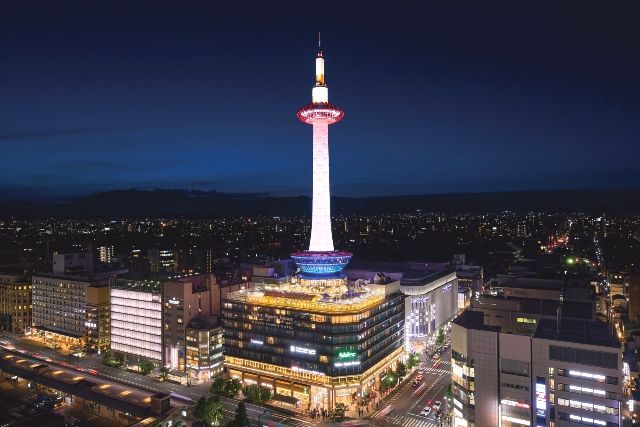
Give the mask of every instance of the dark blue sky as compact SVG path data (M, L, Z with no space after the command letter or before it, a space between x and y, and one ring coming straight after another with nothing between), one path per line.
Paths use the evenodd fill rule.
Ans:
M345 120L331 128L332 189L335 195L373 195L559 188L640 187L640 54L640 4L636 2L571 1L553 2L520 1L310 2L119 1L91 2L4 0L0 14L0 198L64 198L116 188L184 188L308 195L311 185L311 128L296 121L295 110L310 100L317 29L322 30L331 100L345 109Z

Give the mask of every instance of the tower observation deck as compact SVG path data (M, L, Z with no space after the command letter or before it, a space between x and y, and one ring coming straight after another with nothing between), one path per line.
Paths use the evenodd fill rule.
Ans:
M328 102L328 88L325 82L324 55L320 49L315 58L315 84L312 89L312 102L301 108L297 113L298 119L307 124L313 125L313 183L312 206L312 224L309 250L291 254L292 258L300 269L303 277L313 278L332 277L340 277L343 269L353 255L348 252L334 250L331 225L328 130L330 125L339 122L344 116L344 111L335 105Z

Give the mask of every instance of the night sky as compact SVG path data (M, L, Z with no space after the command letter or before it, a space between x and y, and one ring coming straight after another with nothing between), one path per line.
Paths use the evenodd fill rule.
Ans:
M177 188L239 192L266 192L282 195L311 193L311 128L297 121L296 110L310 101L318 30L322 31L330 100L345 109L345 119L330 129L332 192L338 195L377 195L566 188L640 187L640 3L595 1L474 1L356 2L78 1L3 0L0 13L0 199L65 199L104 190L131 188Z

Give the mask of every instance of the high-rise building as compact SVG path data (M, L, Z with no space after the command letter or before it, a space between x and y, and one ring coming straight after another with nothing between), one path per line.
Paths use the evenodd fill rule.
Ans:
M133 365L140 360L149 360L158 366L169 368L174 379L186 382L188 377L192 382L203 381L220 372L220 367L216 363L207 365L205 353L211 355L222 351L220 346L210 347L211 339L220 333L218 324L212 325L211 317L219 314L215 307L218 294L217 283L212 275L197 275L157 274L135 274L112 279L110 283L111 327L111 351L114 356ZM194 344L194 339L208 350L203 347L197 358L188 348ZM209 368L203 373L198 372L205 366Z
M559 282L551 280L529 279L510 283L502 296L483 296L452 322L452 373L454 426L570 426L587 425L615 427L621 425L621 400L623 395L622 351L609 323L595 321L595 310L588 284Z
M111 352L122 356L123 359L132 358L136 360L145 358L161 365L163 358L162 335L163 337L161 282L154 280L111 279L110 284L110 315L111 321L110 330Z
M177 253L173 249L165 248L161 249L153 248L148 250L147 254L149 259L150 267L150 272L172 272L176 271L178 263L177 260Z
M223 371L223 329L217 317L196 316L188 324L186 330L186 368L188 377L192 382L199 383L206 382Z
M0 330L15 333L23 334L27 332L31 329L31 315L32 311L31 292L31 283L26 276L19 274L0 273Z
M330 409L337 403L349 404L357 397L363 398L378 389L381 374L394 365L403 353L404 335L404 299L399 282L368 284L350 282L342 272L353 254L334 250L331 227L329 173L328 127L343 117L342 110L329 102L324 70L324 54L320 51L316 56L316 78L312 93L312 102L298 111L298 119L313 126L313 185L312 226L309 250L297 252L291 255L299 271L295 277L276 277L272 280L254 278L255 288L229 293L224 303L223 316L225 347L225 365L230 376L239 379L245 384L256 384L274 390L273 400L307 409L318 407Z
M108 288L106 280L96 280L90 277L40 274L32 276L33 325L32 334L43 338L47 344L53 347L67 347L71 350L78 351L105 351L108 347L108 333L109 329L108 310L105 300L104 294Z
M111 263L114 258L114 247L112 246L101 246L98 248L99 260L100 262L105 263Z
M94 271L91 253L84 254L54 254L53 273L37 273L32 276L32 334L43 339L50 347L65 347L74 352L95 351L105 352L108 348L109 318L108 314L107 287L109 278L125 273L127 270Z

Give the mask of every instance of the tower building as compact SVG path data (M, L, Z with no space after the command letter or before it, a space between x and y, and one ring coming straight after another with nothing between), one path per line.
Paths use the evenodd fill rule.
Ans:
M342 271L353 255L349 252L335 250L332 237L330 207L328 127L344 118L343 110L328 102L328 89L325 83L324 55L320 50L315 57L316 70L311 103L301 108L296 115L303 122L313 126L313 186L312 227L309 250L296 252L291 255L298 269L297 274L276 280L262 280L251 287L227 294L223 304L222 315L224 330L225 366L230 377L239 379L246 385L256 385L271 389L275 402L285 406L290 405L306 410L331 409L338 403L350 404L370 398L380 390L380 378L395 365L403 353L404 335L404 299L399 282L372 284L349 281Z
M344 117L344 111L335 105L328 102L328 88L325 82L324 56L322 50L318 50L315 61L315 84L312 89L312 102L304 106L298 111L297 116L303 123L312 125L313 133L313 162L312 225L309 250L295 253L291 255L302 274L308 278L312 277L332 275L341 276L342 271L351 258L352 254L345 251L335 251L333 242L331 226L329 156L329 142L328 137L329 125L336 123Z

